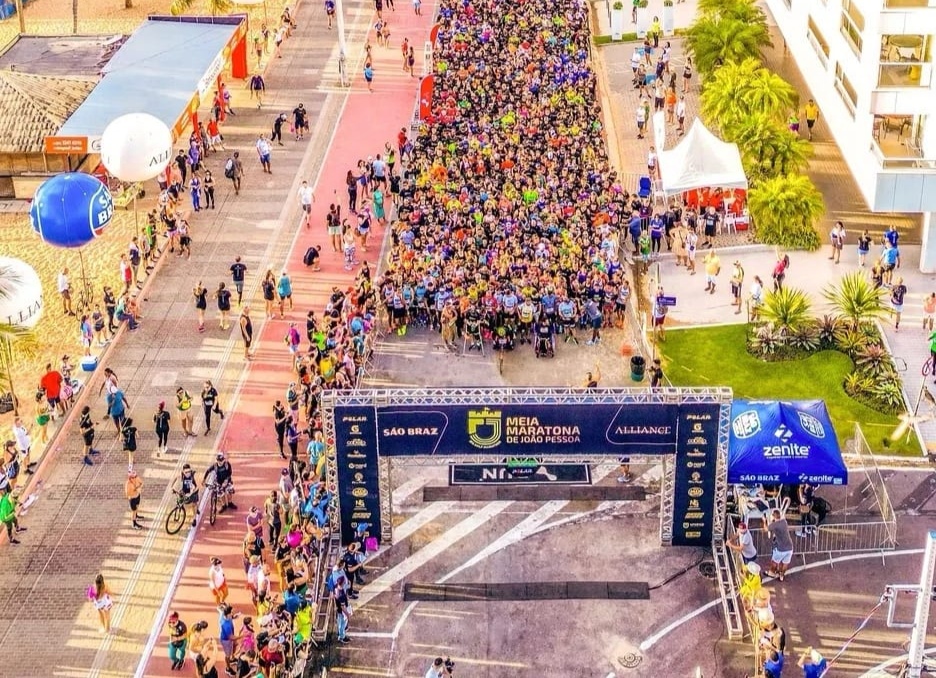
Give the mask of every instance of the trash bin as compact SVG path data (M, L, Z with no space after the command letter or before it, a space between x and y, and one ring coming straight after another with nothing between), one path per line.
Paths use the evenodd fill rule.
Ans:
M634 356L630 358L631 379L635 382L641 382L644 378L646 363L645 359L641 356Z

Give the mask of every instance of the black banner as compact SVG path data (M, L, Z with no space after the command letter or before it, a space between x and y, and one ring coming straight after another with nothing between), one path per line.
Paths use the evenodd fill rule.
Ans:
M711 547L715 506L716 473L720 404L682 404L679 409L678 434L674 489L673 545Z
M505 485L564 484L587 485L591 484L590 467L586 464L524 464L520 465L509 463L505 464L455 464L450 466L449 485Z
M341 534L343 543L349 542L356 529L363 523L368 523L367 534L380 540L381 530L377 438L375 410L371 407L357 406L336 408L335 421L338 485L341 520Z

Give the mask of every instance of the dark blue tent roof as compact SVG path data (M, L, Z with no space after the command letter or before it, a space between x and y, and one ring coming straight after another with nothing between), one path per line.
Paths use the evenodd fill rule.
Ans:
M776 401L749 401L737 400L732 403L731 428L728 461L728 481L738 483L847 484L847 470L843 461L838 441L824 402L820 400L784 402Z

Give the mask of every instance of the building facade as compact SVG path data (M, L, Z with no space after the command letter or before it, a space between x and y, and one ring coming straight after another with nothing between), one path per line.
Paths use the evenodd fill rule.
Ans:
M879 212L923 213L923 247L921 270L936 271L936 77L933 72L933 55L936 36L936 0L765 0L792 56L796 61L870 209Z

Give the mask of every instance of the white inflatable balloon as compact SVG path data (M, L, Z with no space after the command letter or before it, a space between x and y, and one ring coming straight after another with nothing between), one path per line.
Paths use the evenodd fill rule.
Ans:
M35 327L41 317L43 308L42 285L39 276L33 267L22 260L8 257L0 257L0 289L3 293L0 297L0 323L29 328Z
M173 156L173 141L171 132L167 125L157 118L147 113L131 113L116 118L105 129L102 135L100 144L102 161L108 172L122 181L133 182L144 181L154 178L164 171Z

